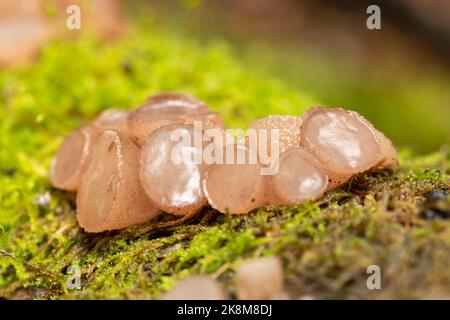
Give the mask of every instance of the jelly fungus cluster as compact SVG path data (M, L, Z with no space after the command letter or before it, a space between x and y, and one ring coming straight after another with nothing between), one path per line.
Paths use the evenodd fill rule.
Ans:
M223 213L236 214L246 213L265 205L290 205L320 198L326 191L346 183L352 176L367 171L396 166L397 153L390 140L363 117L352 111L314 107L299 117L283 115L271 115L252 122L244 139L231 138L218 113L210 111L205 103L187 95L175 93L165 93L150 97L142 106L129 112L112 108L101 113L93 123L75 131L64 140L51 165L50 179L53 186L60 189L77 192L77 217L80 225L88 232L99 232L122 228L141 223L158 215L163 211L181 217L197 213L207 204ZM216 159L223 159L231 154L232 161L182 161L188 159L201 158L206 149ZM262 174L264 168L276 168L270 174ZM255 161L240 161L239 159L255 159Z

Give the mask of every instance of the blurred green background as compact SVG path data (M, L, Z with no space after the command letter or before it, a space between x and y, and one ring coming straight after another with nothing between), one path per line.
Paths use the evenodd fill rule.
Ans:
M194 1L185 0L184 7L178 5L179 1L169 1L162 4L157 1L150 1L159 23L170 25L172 31L187 37L208 40L220 37L228 42L250 69L261 77L278 79L292 88L309 93L322 104L331 107L342 107L356 110L365 116L392 139L397 146L411 149L416 153L426 153L434 151L450 141L450 4L440 1L424 3L419 1L378 1L381 11L382 30L370 30L366 29L366 9L372 1L312 1L290 0L272 1L268 0Z
M368 1L355 1L245 0L211 1L191 0L158 1L154 0L112 1L67 1L35 0L37 4L42 4L46 15L53 17L52 23L58 27L64 26L65 5L73 2L81 5L83 15L86 7L94 5L89 14L83 17L83 35L73 37L74 32L69 31L46 43L37 58L25 66L2 67L1 78L3 91L0 108L10 105L9 110L22 112L20 108L10 106L15 93L20 92L17 77L28 77L31 68L44 68L34 75L36 83L52 81L60 82L55 88L46 83L40 92L44 95L61 95L61 99L40 101L38 107L30 103L25 109L41 118L49 117L50 107L41 103L60 103L53 108L71 108L75 118L80 118L68 130L82 122L86 114L90 117L102 109L118 104L127 108L134 107L157 90L184 90L208 100L212 108L222 112L229 127L244 127L255 117L273 113L300 114L310 103L356 110L365 116L390 137L398 147L405 147L419 154L431 152L450 142L450 31L448 15L450 5L444 1L429 3L425 8L421 1L380 1L382 24L382 30L367 30L366 25ZM113 81L117 61L124 65L136 62L125 52L120 52L119 46L126 47L132 38L147 41L153 49L138 56L139 60L157 64L151 66L159 71L137 70L146 74L148 84L143 83L138 97L125 77L117 92L98 91L113 97L119 92L124 92L120 99L104 98L99 104L89 101L94 95L93 90L112 89L94 85L97 79L90 79L91 91L82 91L86 83L79 83L75 93L54 75L48 79L45 68L55 70L58 66L44 67L41 59L49 59L57 63L70 58L80 71L91 64L103 64L109 61L111 74L104 73L105 82ZM248 97L248 93L239 94L248 79L268 80L275 86L281 86L300 93L302 101L297 105L277 91L254 90L259 96ZM166 50L187 50L192 44L197 51L214 49L215 54L230 57L229 66L220 59L203 61L195 54L173 53L166 65L153 56L158 50L158 38L171 39L169 44L161 44L161 55ZM99 61L96 45L116 48L117 60ZM98 37L92 35L98 25L108 26L100 30L101 44L93 44ZM242 75L233 78L233 64L243 69ZM161 72L165 68L170 71L170 79L161 80ZM179 80L186 76L187 70L199 76L195 79ZM71 55L71 45L82 49ZM82 81L81 76L76 74L72 81ZM204 82L204 86L196 82L200 77ZM63 62L59 68L70 68ZM55 94L43 90L59 90ZM19 100L26 105L23 95ZM8 12L7 18L15 17ZM48 58L47 52L55 57Z

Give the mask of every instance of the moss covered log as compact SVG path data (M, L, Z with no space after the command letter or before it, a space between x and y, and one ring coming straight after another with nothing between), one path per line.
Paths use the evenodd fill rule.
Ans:
M181 279L191 274L210 274L224 284L231 294L235 293L234 272L240 263L252 257L279 255L283 261L287 290L293 299L306 295L318 298L409 298L450 297L450 220L449 215L450 161L445 148L429 156L415 157L403 149L398 172L383 171L358 176L342 188L329 193L319 202L290 207L262 208L250 215L226 216L206 207L199 215L180 225L143 231L149 226L137 226L126 230L89 235L79 228L75 216L74 194L51 189L48 179L49 163L65 134L91 120L101 110L111 107L133 108L151 94L169 90L189 93L207 102L212 109L220 112L230 127L246 127L251 119L271 113L298 115L308 107L321 102L305 92L299 92L280 81L261 77L261 73L244 65L231 47L220 41L200 43L157 32L136 29L125 39L107 44L88 36L69 42L55 42L47 46L35 64L11 71L0 71L0 297L49 299L92 298L157 298ZM366 268L373 264L379 265L382 272L382 290L368 290ZM66 284L72 278L71 267L77 266L81 273L81 290L69 289ZM163 214L161 221L171 219Z

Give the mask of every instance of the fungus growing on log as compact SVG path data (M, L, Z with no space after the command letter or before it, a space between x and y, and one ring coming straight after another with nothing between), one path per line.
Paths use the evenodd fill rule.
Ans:
M79 223L86 231L95 232L122 228L141 223L157 215L159 210L181 217L178 222L182 222L198 212L208 203L215 209L223 213L234 214L247 213L264 205L293 205L320 198L326 191L346 182L354 175L371 170L394 168L397 163L397 152L389 139L358 113L341 109L330 109L315 107L304 113L302 118L292 116L272 115L253 121L245 139L237 141L224 127L219 115L208 110L205 103L183 94L167 93L150 97L143 106L129 113L118 109L106 109L95 119L93 125L80 128L65 139L52 162L50 176L51 184L57 188L78 192L77 199L77 215Z
M207 111L206 103L195 98L191 96L185 94L173 92L165 92L167 93L162 93L151 96L145 101L144 105L147 105L156 110L163 112L171 112L176 111L181 109L202 110Z
M381 156L379 161L375 167L374 168L375 170L380 169L388 168L395 169L398 165L397 157L398 155L397 151L390 140L381 132L377 130L376 129L376 133L381 145Z
M284 292L282 263L278 257L264 257L251 260L239 266L236 273L237 294L239 299L248 300L258 300L275 298Z
M163 296L163 300L224 300L228 299L228 295L222 287L219 282L208 276L204 275L195 275L182 280L173 288Z
M204 122L206 127L213 127L211 126L223 127L223 123L218 114L207 109L205 103L183 94L167 93L151 97L140 107L130 112L128 119L128 126L129 132L133 140L137 145L142 146L147 138L152 132L161 127L172 124L180 124L187 123L191 124L196 120Z
M264 145L267 146L268 155L271 156L271 147L273 145L278 148L280 154L291 148L300 147L300 131L302 120L300 117L284 115L272 115L254 120L249 127L255 130L255 133L258 133L256 138L258 142L258 146ZM272 136L271 131L275 129L278 130L278 141L271 141ZM266 134L259 134L260 129L265 129L267 130Z
M301 129L301 146L311 152L323 165L330 179L329 188L333 188L346 182L352 175L366 171L376 165L381 160L381 145L374 128L369 122L356 112L344 110L339 108L335 109L328 109L320 107L315 107L304 113L302 117L303 121Z
M261 168L257 161L256 151L243 144L231 144L224 147L222 156L223 162L212 164L209 169L203 182L203 188L210 205L217 210L223 213L237 214L242 213L247 213L263 205L267 202L267 176L261 175Z
M181 124L173 124L154 131L146 140L141 152L140 165L140 180L148 196L155 205L162 210L175 215L185 215L198 211L208 202L202 190L202 181L207 167L202 158L202 149L209 141L203 141L203 132L191 125ZM196 145L196 141L200 143Z
M308 200L315 200L323 195L328 185L328 177L321 163L312 155L306 150L299 148L294 148L286 151L282 154L279 160L279 171L270 177L270 189L269 200L270 204L279 205L287 205L298 204Z
M144 221L157 215L159 210L155 208L147 197L143 196L144 190L138 181L139 163L139 149L129 140L116 130L106 129L98 138L92 151L92 157L83 172L77 197L77 216L80 226L89 232L100 232L108 230L119 229L144 222Z
M52 24L43 17L38 14L29 14L18 12L15 10L3 12L0 10L0 66L16 66L30 61L37 56L42 45L52 37L55 32L52 28ZM14 0L8 4L5 2L6 6L14 6Z
M75 131L65 138L54 158L53 158L50 170L50 180L53 186L57 188L69 191L76 191L78 188L80 175L83 165L89 160L94 139L98 132L91 127L84 127Z
M124 136L128 136L128 123L127 125L128 112L126 111L114 108L110 108L103 111L97 117L94 122L94 126L100 130L109 129L113 129L118 131L124 135Z

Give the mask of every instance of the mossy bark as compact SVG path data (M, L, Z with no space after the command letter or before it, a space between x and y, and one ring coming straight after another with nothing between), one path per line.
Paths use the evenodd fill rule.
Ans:
M22 69L0 72L1 109L0 114L0 297L69 299L74 298L157 298L178 280L194 273L207 273L222 282L230 293L235 292L234 273L240 262L252 257L278 255L283 261L287 291L294 299L306 295L318 298L399 298L450 297L450 219L445 218L449 210L449 199L441 200L438 209L424 205L425 195L434 190L449 192L449 159L444 151L425 157L413 157L402 151L400 169L395 172L384 171L360 175L343 187L328 193L321 201L290 207L262 208L249 215L227 216L206 207L199 215L178 225L142 230L147 226L137 226L127 230L95 234L84 233L79 227L75 217L74 194L62 192L51 188L48 181L48 166L63 136L107 107L134 107L154 92L174 90L187 92L207 101L213 109L221 112L229 126L244 127L251 119L271 113L299 114L318 101L277 81L254 77L224 43L213 43L206 46L156 33L138 32L127 39L107 45L86 37L72 43L52 44L46 48L36 64ZM382 276L382 290L368 290L366 285L368 265L380 265ZM71 289L66 284L74 278L73 267L78 267L81 275L81 290ZM161 216L160 221L170 220L170 216Z
M450 292L448 268L450 264L450 220L436 214L435 218L423 214L427 210L436 210L425 205L425 195L432 191L448 191L450 187L448 175L448 161L443 154L417 159L404 159L400 170L394 173L386 171L366 174L355 178L346 186L330 193L318 202L291 207L263 208L252 214L240 216L227 216L208 208L183 224L151 230L142 235L142 225L125 230L98 234L86 234L77 225L72 194L51 190L52 203L57 203L53 209L43 208L35 218L9 230L7 242L1 252L1 296L11 298L157 298L176 281L193 273L207 273L223 282L230 292L234 292L234 271L241 262L248 258L276 254L283 259L287 289L291 296L296 298L306 295L318 298L413 298L449 297ZM367 267L371 265L379 265L382 273L382 290L367 290ZM67 272L69 266L79 266L81 273L82 290L68 289L67 282L75 276ZM447 198L439 210L449 212L450 206ZM161 220L170 219L165 215Z

